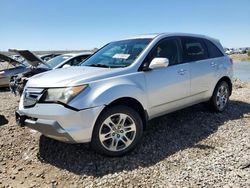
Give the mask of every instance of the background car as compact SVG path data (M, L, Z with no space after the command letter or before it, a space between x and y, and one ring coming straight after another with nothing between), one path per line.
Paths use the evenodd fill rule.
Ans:
M24 62L20 62L12 58L2 54L0 54L0 65L1 63L0 72L0 87L9 87L10 78L14 75L30 70L30 69L27 63L23 61Z
M11 92L13 92L16 96L17 92L20 96L22 94L24 87L29 78L34 75L50 70L60 68L71 66L76 66L81 63L87 58L94 53L90 52L74 53L71 53L57 56L47 62L45 62L31 52L27 50L15 50L16 53L20 54L23 58L27 60L27 61L31 66L31 70L22 73L11 77L10 86Z
M227 48L224 49L226 54L229 55L233 54L233 51L231 49Z
M247 48L240 48L240 53L243 54L247 53Z
M42 60L46 62L53 58L58 56L63 54L57 53L50 53L52 54L47 54L39 55L39 56Z
M18 55L11 55L10 57L15 60L20 62L24 61L24 58L22 56Z

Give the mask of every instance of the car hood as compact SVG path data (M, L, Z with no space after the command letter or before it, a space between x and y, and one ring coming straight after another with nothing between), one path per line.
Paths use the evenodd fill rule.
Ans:
M4 62L6 62L12 65L12 66L23 65L23 64L19 62L16 60L15 60L12 58L2 54L0 54L0 60Z
M109 69L109 68L90 67L86 66L75 66L77 67L72 67L66 68L56 69L43 73L34 76L30 78L27 84L27 87L41 87L46 88L53 87L57 87L74 86L87 83L101 79L110 77L116 75L120 73L122 68Z
M24 58L31 66L36 67L41 64L45 64L46 66L46 62L45 62L39 57L34 54L28 50L23 50L9 49L10 52L16 52L14 53L18 54Z

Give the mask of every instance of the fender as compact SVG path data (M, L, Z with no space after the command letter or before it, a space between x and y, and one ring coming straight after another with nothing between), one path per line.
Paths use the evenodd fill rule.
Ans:
M70 105L78 109L82 109L95 107L100 106L105 106L120 98L127 97L133 98L140 102L144 108L145 109L147 109L147 101L145 93L146 93L145 82L145 78L143 73L139 72L136 73L117 77L115 77L95 82L89 84L89 86L86 90L70 103ZM83 103L79 103L79 99L81 99Z

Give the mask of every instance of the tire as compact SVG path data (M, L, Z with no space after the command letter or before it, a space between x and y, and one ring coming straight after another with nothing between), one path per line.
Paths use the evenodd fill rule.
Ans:
M216 86L214 90L213 95L210 100L209 102L210 106L211 107L213 111L218 112L223 112L226 107L228 103L229 99L230 92L228 83L224 81L220 81Z
M92 136L91 147L97 152L108 156L115 157L121 156L133 150L137 146L140 141L142 137L143 131L143 124L141 118L137 112L131 108L126 106L122 106L114 106L106 109L101 113L96 122L93 132Z

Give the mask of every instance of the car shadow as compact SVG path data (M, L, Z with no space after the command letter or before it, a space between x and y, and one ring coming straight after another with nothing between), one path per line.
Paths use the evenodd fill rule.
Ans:
M8 124L9 121L6 119L4 115L0 115L0 126L7 124Z
M41 162L48 163L61 169L65 169L79 175L103 176L107 174L123 171L130 171L139 167L146 167L151 166L163 160L181 150L194 147L202 150L207 149L213 150L213 146L204 145L197 143L216 132L226 121L240 119L245 114L250 112L250 104L238 101L231 101L226 110L222 113L216 113L209 111L205 105L201 104L175 112L150 121L140 145L132 152L122 157L116 158L107 157L97 154L90 149L87 144L67 144L53 140L43 136L40 137L40 143L38 157Z

